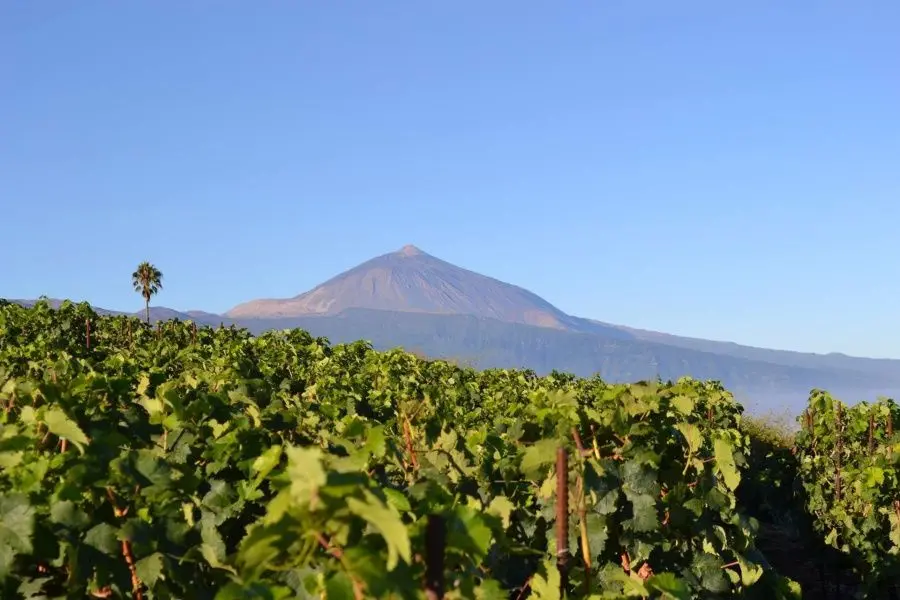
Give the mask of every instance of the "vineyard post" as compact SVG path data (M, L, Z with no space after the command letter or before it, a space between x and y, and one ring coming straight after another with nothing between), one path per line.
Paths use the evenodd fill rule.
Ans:
M192 322L192 345L196 345L197 331L197 326L196 322Z
M90 339L91 331L90 318L86 317L85 321L86 325L86 348L90 350Z
M568 558L568 459L565 447L561 445L557 451L557 463L556 467L557 483L556 533L557 566L560 577L560 598L566 598Z
M444 596L444 561L446 537L445 524L442 517L435 515L428 515L426 538L426 566L425 595L427 600L442 600Z

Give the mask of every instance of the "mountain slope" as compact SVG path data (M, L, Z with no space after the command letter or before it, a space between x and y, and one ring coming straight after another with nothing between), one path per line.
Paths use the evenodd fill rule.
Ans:
M244 303L227 312L226 316L236 319L297 317L312 315L335 315L349 309L365 309L403 312L474 316L502 321L572 331L602 331L615 338L631 338L630 334L615 328L598 326L570 316L535 294L519 287L464 269L430 255L413 246L406 246L398 251L378 256L342 273L307 292L288 299L264 299Z
M781 350L742 345L732 342L701 339L607 324L597 322L602 325L616 327L631 335L635 339L695 350L742 358L792 366L816 368L854 370L859 372L891 377L900 375L900 361L893 359L857 357L839 353L820 354L816 353Z
M428 356L455 359L481 368L502 367L530 368L540 373L547 373L554 369L588 377L599 372L608 381L629 381L652 378L674 379L687 374L699 378L718 379L735 391L761 393L778 391L806 393L815 386L846 389L867 387L873 384L872 378L857 371L795 367L688 349L648 341L613 339L590 333L575 332L511 323L465 315L439 315L363 309L349 309L336 316L312 316L271 319L241 320L241 324L256 334L275 329L301 328L336 343L367 339L377 348L385 349L401 345L407 350L421 352Z

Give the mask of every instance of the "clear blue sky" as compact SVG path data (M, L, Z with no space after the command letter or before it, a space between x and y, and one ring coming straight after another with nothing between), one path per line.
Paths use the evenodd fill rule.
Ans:
M103 307L137 310L142 300L130 290L129 273L146 258L166 274L158 304L221 311L252 298L293 296L372 256L412 243L450 262L526 287L572 314L657 330L780 348L900 357L900 2L827 0L728 2L613 1L181 1L6 0L0 3L0 199L3 250L0 254L0 296L83 298Z

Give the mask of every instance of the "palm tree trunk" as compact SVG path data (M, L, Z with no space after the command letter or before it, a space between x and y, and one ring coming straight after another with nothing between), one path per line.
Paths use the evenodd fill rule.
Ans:
M146 313L146 319L148 326L150 323L150 312L149 303L149 299L150 298L146 299L146 309L145 307Z

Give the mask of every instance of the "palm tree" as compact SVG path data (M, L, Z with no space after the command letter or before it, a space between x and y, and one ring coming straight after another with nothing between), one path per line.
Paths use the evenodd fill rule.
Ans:
M162 273L153 265L145 261L139 264L136 270L132 275L132 281L134 290L140 293L145 300L146 308L146 318L148 325L150 322L150 307L149 305L151 297L159 292L162 288Z

